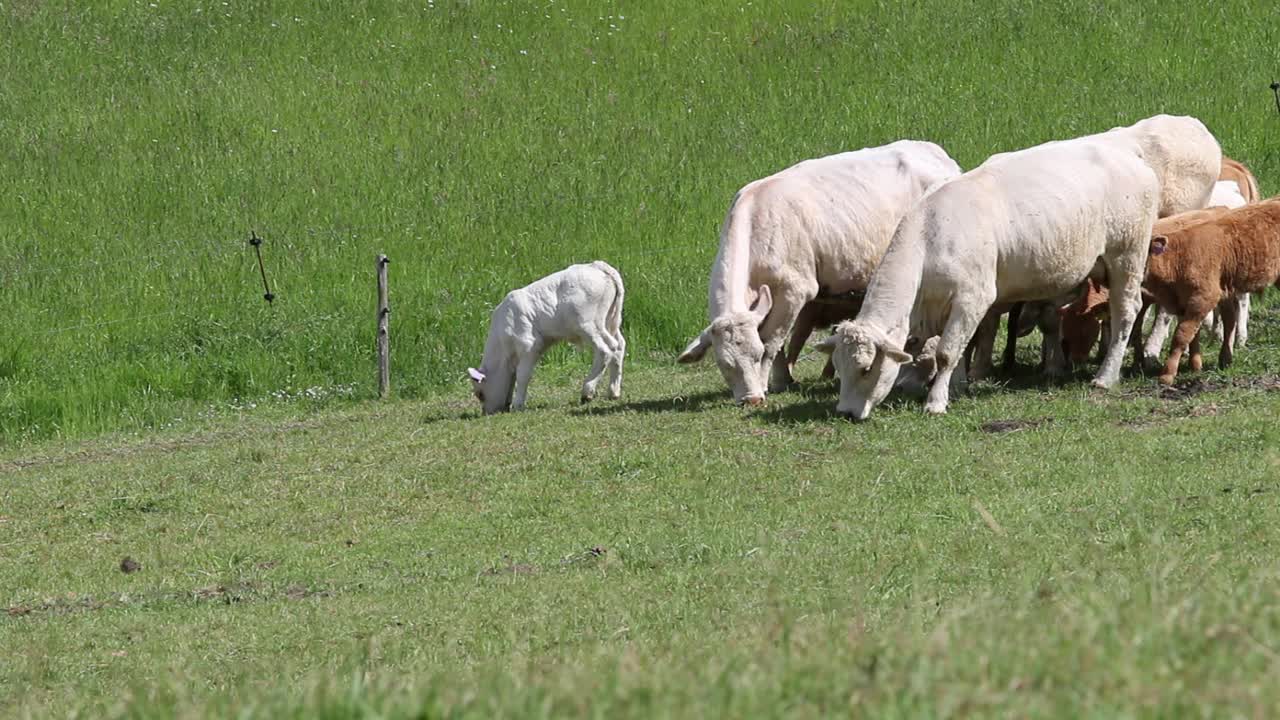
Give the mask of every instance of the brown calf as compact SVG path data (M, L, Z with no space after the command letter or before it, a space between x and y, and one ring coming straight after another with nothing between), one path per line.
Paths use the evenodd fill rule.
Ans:
M1102 319L1107 313L1109 296L1105 285L1089 280L1084 293L1074 302L1060 309L1061 322L1060 329L1064 350L1071 361L1080 363L1086 359L1090 350L1098 340ZM1229 210L1221 205L1209 208L1181 213L1170 217L1157 220L1153 227L1153 235L1166 235L1220 217ZM1143 349L1139 332L1134 332L1135 366L1141 368L1143 364ZM1139 328L1152 299L1151 295L1143 289L1143 305L1135 322L1135 328ZM1199 346L1197 337L1192 348L1193 369L1199 370Z
M1159 382L1171 385L1177 372L1179 360L1194 338L1205 315L1216 307L1223 313L1224 337L1219 356L1219 367L1229 367L1232 359L1237 312L1234 303L1219 303L1224 297L1247 292L1259 292L1272 285L1280 284L1280 199L1273 199L1225 212L1217 218L1168 233L1153 235L1144 287L1159 305L1179 318L1170 354Z

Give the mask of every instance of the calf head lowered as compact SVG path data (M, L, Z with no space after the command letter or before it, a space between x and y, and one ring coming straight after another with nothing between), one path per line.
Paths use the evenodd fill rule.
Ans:
M700 361L710 348L718 368L731 389L736 402L757 405L764 403L769 365L765 357L765 347L759 330L772 308L772 296L768 286L762 285L758 291L758 297L749 310L728 312L714 318L709 326L687 346L678 358L678 362L686 364Z
M512 402L512 392L514 388L513 377L505 369L501 372L491 374L474 368L468 368L468 374L471 380L473 395L481 402L484 414L489 415L510 410Z
M859 420L866 419L873 408L882 402L896 384L903 363L912 362L912 356L895 345L883 329L855 320L840 323L831 336L817 345L818 349L830 353L840 385L837 412L843 416Z

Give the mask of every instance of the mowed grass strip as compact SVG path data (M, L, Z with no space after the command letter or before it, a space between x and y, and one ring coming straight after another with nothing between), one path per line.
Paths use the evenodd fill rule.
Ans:
M1191 377L1175 392L1159 392L1150 379L1130 379L1116 393L1093 392L1080 380L1049 386L1024 373L1010 383L980 385L944 418L923 417L918 400L900 399L862 425L833 419L834 386L813 381L756 412L733 407L714 368L630 369L621 402L575 403L584 356L577 367L548 368L535 379L529 412L481 418L462 384L448 396L307 413L288 403L147 436L40 445L0 456L0 578L1 714L33 717L91 715L302 717L825 716L1268 714L1277 704L1280 581L1275 544L1280 380L1261 363ZM1255 348L1274 343L1273 310L1259 312ZM821 358L808 357L800 375L815 378Z
M307 2L106 2L75 5L23 1L1 6L0 157L8 184L0 204L0 443L158 427L226 403L316 387L339 397L373 397L374 256L390 255L394 386L403 397L427 397L477 363L488 313L506 292L574 262L605 258L627 279L627 327L633 363L665 363L705 322L705 284L725 209L740 186L806 158L908 138L938 141L967 169L995 152L1097 131L1160 112L1197 115L1217 134L1228 154L1249 163L1269 191L1280 165L1268 142L1277 121L1265 75L1280 41L1277 8L1242 0L1185 8L1080 0L1048 5L1009 0L997 2L697 3L484 2L367 3L358 7ZM247 238L251 229L267 239L263 253L276 300L268 307Z

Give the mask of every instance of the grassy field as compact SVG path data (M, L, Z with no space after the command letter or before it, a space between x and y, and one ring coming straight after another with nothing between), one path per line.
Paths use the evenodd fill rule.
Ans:
M1274 717L1280 709L1280 484L1280 310L1261 300L1236 368L1189 375L1172 391L1134 377L1110 394L1087 389L1087 374L1053 385L1027 371L956 400L946 418L924 418L915 399L893 400L864 425L834 419L834 386L816 382L819 357L801 363L805 387L752 412L733 407L713 366L674 367L674 354L704 325L706 278L726 204L741 184L807 157L913 137L937 140L966 168L990 154L1168 112L1198 115L1272 193L1280 170L1270 72L1280 43L1280 6L1238 0L1183 7L1113 2L444 2L0 2L0 584L0 717L1064 717ZM506 291L569 263L605 258L626 276L628 361L622 402L576 405L585 357L554 352L535 379L528 413L479 418L461 372L479 359L488 312ZM395 401L367 403L373 394L374 256L391 256ZM246 238L258 231L276 301L267 306Z
M36 446L0 454L0 648L0 717L813 717L840 715L872 717L1271 717L1280 706L1280 568L1277 559L1280 362L1253 352L1231 376L1207 372L1162 395L1150 380L1132 379L1115 393L1090 392L1081 381L1046 387L1029 375L978 387L944 418L927 418L910 398L894 403L866 424L833 421L834 386L818 383L747 413L727 403L714 368L634 370L622 402L576 405L580 366L539 375L529 412L483 418L465 396L311 412L286 402L177 431ZM1260 345L1280 341L1280 314L1267 309L1255 326ZM809 358L801 375L816 377L819 358Z
M621 269L628 283L627 323L634 362L665 364L705 322L705 282L725 208L738 186L804 158L911 137L939 141L966 168L993 152L1107 128L1163 111L1201 116L1231 155L1251 164L1267 191L1280 169L1268 72L1280 41L1280 7L1242 0L1188 8L1074 0L1049 6L1027 2L672 3L502 2L341 3L289 2L0 2L0 178L0 443L161 425L226 403L310 390L339 398L372 396L373 261L379 251L391 256L395 379L400 395L412 399L461 382L463 368L478 361L488 312L507 290L576 261L602 257ZM265 261L277 300L268 307L246 239L252 228L266 238Z

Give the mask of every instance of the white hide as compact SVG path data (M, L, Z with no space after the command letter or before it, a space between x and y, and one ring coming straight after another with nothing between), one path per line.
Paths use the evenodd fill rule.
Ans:
M1218 144L1197 119L1161 116L1124 128L994 156L982 165L932 191L904 218L867 291L862 310L855 320L841 324L828 343L841 383L838 412L854 419L864 419L892 388L906 338L942 335L936 354L937 370L924 410L930 413L945 413L952 379L963 384L962 350L993 303L1042 300L1069 292L1094 272L1107 271L1113 329L1105 358L1094 383L1105 388L1117 382L1126 341L1140 305L1140 290L1152 224L1159 212L1188 205L1200 208L1208 198L1221 163Z
M507 410L523 408L534 367L547 348L558 342L568 341L594 351L593 365L583 386L581 398L585 402L591 399L607 366L610 374L608 396L613 400L620 396L625 343L621 330L624 289L620 273L605 262L574 265L510 292L492 313L490 327L480 369L468 368L475 394L482 403L485 415Z
M936 183L958 175L961 169L939 146L928 142L904 140L887 145L808 160L740 188L722 225L719 250L712 266L709 287L709 326L684 349L679 362L698 362L709 348L737 403L762 403L767 389L778 391L792 382L790 369L780 350L803 307L822 291L833 294L864 290L899 221L915 201Z
M1174 322L1175 317L1162 308L1158 308L1150 333L1144 346L1144 354L1152 367L1158 364ZM1225 206L1232 209L1243 206L1248 203L1236 181L1220 181L1215 182L1207 207ZM1245 347L1248 335L1247 324L1250 307L1250 295L1246 292L1225 300L1237 304L1238 321L1235 336L1235 347ZM1220 342L1223 334L1221 318L1218 313L1211 311L1205 318L1202 324L1202 328L1211 326Z

